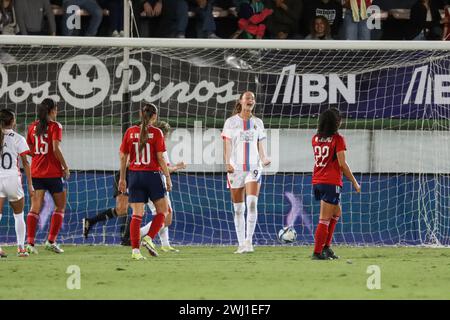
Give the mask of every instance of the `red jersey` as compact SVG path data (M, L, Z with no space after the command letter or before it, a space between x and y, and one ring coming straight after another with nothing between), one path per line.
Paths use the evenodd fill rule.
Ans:
M325 138L321 138L317 135L314 135L312 139L312 147L313 147L315 163L313 171L312 184L326 184L343 186L342 176L342 172L339 166L337 155L338 152L346 150L346 144L343 136L337 133L332 136Z
M33 178L56 178L63 177L63 170L60 161L56 158L53 147L53 141L57 140L62 141L62 125L55 121L49 121L48 123L47 130L40 137L35 134L39 120L37 120L29 126L27 137L27 141L32 155L31 174Z
M148 138L145 147L139 151L140 126L135 125L127 129L120 147L121 153L129 154L130 158L129 170L134 171L160 171L161 169L157 159L157 152L165 152L166 148L163 134L161 130L155 127L151 126L148 127Z

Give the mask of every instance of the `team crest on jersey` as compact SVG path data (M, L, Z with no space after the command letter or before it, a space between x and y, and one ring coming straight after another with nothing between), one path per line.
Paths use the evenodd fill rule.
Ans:
M242 131L244 132L240 132L240 141L249 142L254 140L254 132L250 131Z

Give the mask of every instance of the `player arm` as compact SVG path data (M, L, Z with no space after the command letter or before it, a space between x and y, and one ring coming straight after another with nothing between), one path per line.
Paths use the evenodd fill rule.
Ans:
M186 168L187 167L185 163L183 161L178 163L174 166L170 165L167 166L168 168L169 173L173 173L179 170L182 170Z
M27 155L31 155L28 153L24 153L20 155L22 162L23 168L26 176L28 189L30 196L32 196L34 192L34 190L32 186L32 181L30 164L29 164Z
M65 178L68 179L70 174L69 168L66 162L61 149L59 140L53 140L53 148L55 155L55 156L59 162L60 162L65 173Z
M166 163L165 157L164 156L164 152L157 152L157 159L158 163L160 166L163 173L166 178L167 189L167 193L171 191L171 186L172 186L170 174L169 169Z
M357 192L359 193L361 188L357 181L356 180L351 170L346 161L345 152L344 150L342 151L337 152L337 157L340 169L341 169L345 177L349 180L350 180L356 191Z
M272 162L267 158L265 150L263 143L263 140L259 140L258 143L258 150L259 156L264 166L266 166L270 164Z
M123 152L121 152L119 153L120 159L120 167L119 186L119 191L124 192L122 193L126 192L126 180L125 180L127 164L128 160L128 154Z
M231 141L229 138L225 137L224 136L223 142L224 140L224 159L227 172L232 173L234 172L234 169L231 164L231 149L232 151Z

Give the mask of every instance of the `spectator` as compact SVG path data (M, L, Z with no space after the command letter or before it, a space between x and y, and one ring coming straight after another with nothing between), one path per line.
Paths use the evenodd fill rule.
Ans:
M19 33L22 35L56 35L56 25L54 16L50 4L49 0L15 0L14 7L19 28ZM44 23L44 12L48 22L48 32L43 28L47 27Z
M340 0L316 0L311 3L305 12L304 20L308 27L310 26L316 16L321 16L326 17L330 25L331 30L331 34L334 39L338 39L339 37L340 29L342 25L343 9Z
M441 39L442 34L442 30L440 26L441 18L439 11L439 4L441 4L436 1L428 0L418 0L411 9L410 13L410 17L408 29L406 39L411 40L436 40Z
M18 33L18 27L16 19L15 11L13 5L13 0L0 0L0 34L9 35L14 35Z
M184 38L186 34L186 30L188 26L189 18L188 14L191 9L195 13L196 27L196 36L199 38L218 38L215 34L216 27L214 18L212 13L213 7L213 0L180 0L177 5L177 38Z
M67 12L67 8L71 6L77 6L81 9L85 10L90 14L89 24L84 34L86 36L96 36L103 17L103 11L102 9L95 0L63 0L63 4L64 16L62 20L62 31L63 35L67 36L71 36L74 32L74 28L68 26L67 21L71 16L74 12Z
M109 31L113 37L124 36L124 13L123 0L97 0L100 7L109 11L109 17L110 27Z
M319 16L315 17L311 26L311 33L304 39L309 40L332 40L331 34L331 30L330 25L327 18L322 16Z
M367 26L367 8L371 6L373 0L343 0L345 10L344 23L344 38L347 40L371 40L371 35L370 30Z
M162 11L163 5L162 0L133 0L133 10L135 18L137 22L139 35L141 37L156 37L157 35L158 28L161 18Z
M238 30L231 38L237 38L241 36L248 39L254 38L261 39L264 37L266 29L266 25L263 23L266 19L269 16L273 13L272 9L265 8L264 3L260 0L241 1L238 13Z
M267 26L268 33L270 34L271 38L283 39L296 37L299 31L299 22L303 5L302 0L272 0L268 2L268 8L273 9L273 13L269 16Z

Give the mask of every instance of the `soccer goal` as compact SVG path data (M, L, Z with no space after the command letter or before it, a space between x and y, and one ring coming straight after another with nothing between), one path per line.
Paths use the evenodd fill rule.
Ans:
M95 227L86 241L82 236L82 218L115 206L113 195L114 174L119 168L118 152L123 130L137 120L140 103L146 100L159 106L161 120L168 121L173 130L166 139L171 163L185 161L187 169L174 174L172 198L175 218L169 232L173 243L180 244L237 244L232 207L223 164L223 147L220 135L225 119L230 116L239 94L247 90L254 91L257 100L256 115L263 120L268 136L266 148L273 164L264 171L258 209L259 213L255 236L256 244L277 244L277 233L284 226L293 226L297 232L297 244L313 243L314 227L318 220L319 206L312 196L311 175L314 162L310 140L316 129L318 114L330 106L338 107L345 117L341 130L348 143L347 160L362 188L361 194L354 193L349 182L345 180L342 197L343 215L335 231L335 243L355 245L450 245L450 73L450 44L443 42L397 42L307 41L80 38L48 37L15 37L1 36L0 41L0 107L14 109L18 115L17 128L22 135L35 117L37 104L48 96L57 100L59 108L58 120L64 127L62 148L73 174L68 183L68 204L63 227L59 237L62 243L118 244L122 220L112 220ZM14 222L10 209L5 206L0 226L0 243L15 243ZM42 241L48 227L51 201L47 201L40 221L37 239Z

